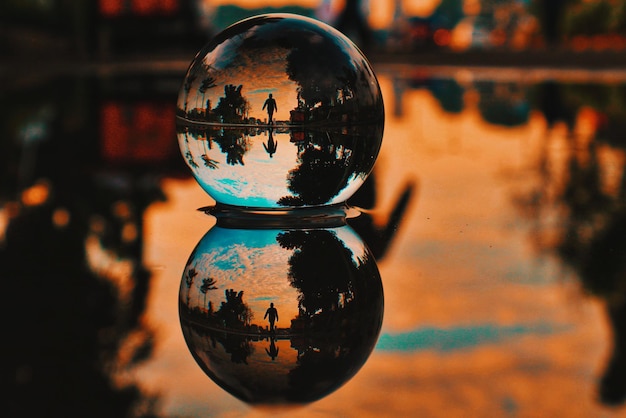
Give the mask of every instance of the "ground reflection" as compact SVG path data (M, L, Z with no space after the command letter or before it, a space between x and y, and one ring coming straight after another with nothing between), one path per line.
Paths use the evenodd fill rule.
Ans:
M350 415L367 412L436 415L473 411L480 415L551 413L553 405L572 415L623 415L624 391L624 217L624 81L567 78L544 80L458 72L443 78L413 67L380 75L386 101L391 104L379 164L351 202L366 210L366 215L349 221L371 250L385 279L386 308L380 343L360 372L339 390L312 405ZM44 411L59 411L69 416L132 416L225 414L243 409L211 385L192 360L185 364L176 295L180 281L180 267L207 226L196 218L195 208L211 203L193 181L175 143L175 102L181 74L84 74L3 87L0 167L0 263L10 320L15 326L8 339L11 383L9 415L45 415ZM256 326L270 326L264 316L270 302L278 309L275 338L263 330L245 343L254 348L245 361L279 365L291 358L296 368L298 351L279 333L297 313L297 290L289 285L287 266L280 277L294 295L288 303L262 299L254 310ZM207 309L210 298L217 313L229 288L249 306L253 306L249 284L216 289L208 281L206 306L200 289L189 300ZM291 143L278 128L257 134L259 158L275 161ZM211 349L215 324L203 328L201 322L194 338ZM216 336L217 351L227 366L250 367L234 362ZM198 274L193 283L201 287L206 276ZM381 397L381 385L396 388ZM206 164L200 153L195 163Z
M613 346L611 355L599 385L600 399L609 404L622 403L626 398L626 330L623 325L626 314L626 248L623 243L623 235L626 230L626 196L625 143L620 133L626 108L622 87L593 89L588 86L564 86L546 82L543 86L544 107L549 129L562 122L566 130L564 149L555 152L555 137L546 136L542 145L546 151L541 154L537 165L535 186L520 197L520 208L538 227L533 232L532 239L541 250L553 252L576 273L586 291L603 299L613 332ZM554 214L558 214L558 222L545 222Z
M180 316L184 336L193 357L207 375L232 395L252 404L274 404L307 403L320 399L340 387L360 369L374 348L382 324L383 308L383 293L381 279L372 254L349 226L325 229L287 230L259 229L232 229L215 226L203 238L190 256L181 281L180 298Z

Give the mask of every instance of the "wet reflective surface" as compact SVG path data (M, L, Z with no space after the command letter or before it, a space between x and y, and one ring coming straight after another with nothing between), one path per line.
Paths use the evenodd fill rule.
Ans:
M326 372L307 360L298 363L298 347L317 347L303 356L328 365L324 353L338 353L336 383L342 370L362 366L344 385L314 403L289 411L290 416L623 416L625 395L624 210L624 89L626 78L622 72L515 70L374 65L387 106L384 139L374 171L350 202L365 213L348 221L351 227L372 252L384 287L384 319L374 351L353 357L341 355L355 338L322 344L309 339L295 343L277 333L296 313L298 290L290 285L288 276L271 276L295 295L286 303L274 301L278 316L276 339L265 333L236 340L201 323L189 328L201 356L223 359L219 366L238 368L237 385L255 381L241 376L263 363L271 373L289 361L281 376L300 369L309 380ZM187 63L137 71L79 72L48 79L21 78L3 85L0 166L0 267L12 329L6 342L11 377L8 416L43 416L52 410L66 416L258 416L275 412L251 407L212 381L189 352L179 314L181 281L191 253L216 220L196 209L214 204L192 176L177 146L174 106ZM224 283L215 278L206 295L217 312L232 290L250 307L254 290ZM286 253L270 261L287 266L292 255L281 247L275 230L271 246ZM253 308L255 325L270 326L263 318L271 299ZM235 346L244 346L248 364L231 362ZM188 301L204 307L204 294L198 289ZM292 144L284 137L273 157ZM198 272L196 284L207 278ZM260 136L267 147L269 134Z

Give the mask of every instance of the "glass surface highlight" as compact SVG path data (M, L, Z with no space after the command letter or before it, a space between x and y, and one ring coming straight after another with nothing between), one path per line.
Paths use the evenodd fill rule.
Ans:
M381 146L384 122L384 106L378 81L367 59L349 39L328 25L309 18L286 14L270 14L247 19L231 26L219 34L200 51L191 63L178 96L177 109L178 142L184 159L202 188L219 203L268 209L326 205L345 202L360 186L371 171Z

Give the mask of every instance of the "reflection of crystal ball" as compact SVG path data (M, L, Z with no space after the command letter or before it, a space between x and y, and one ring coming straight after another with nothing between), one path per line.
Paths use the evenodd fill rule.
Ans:
M199 184L219 203L268 209L326 205L344 202L358 189L372 169L381 145L384 120L384 110L380 87L368 61L349 39L326 24L300 16L284 14L269 14L244 20L231 26L219 34L200 51L190 65L178 97L178 140L181 152Z
M234 396L252 404L301 404L318 400L340 387L360 369L374 348L381 327L383 312L383 293L381 279L374 258L363 242L349 226L300 230L222 228L215 225L200 241L189 258L182 277L179 296L181 326L189 349L197 363L212 380Z

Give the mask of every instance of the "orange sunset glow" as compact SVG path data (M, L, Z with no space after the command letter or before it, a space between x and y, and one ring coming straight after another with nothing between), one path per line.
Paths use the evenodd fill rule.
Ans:
M223 5L236 5L247 8L278 7L293 5L297 5L314 9L320 7L327 0L273 0L269 3L263 0L204 0L207 7L217 7ZM371 26L376 29L386 28L392 23L396 4L395 0L368 0L368 19ZM430 14L437 6L441 0L400 0L398 3L402 8L403 13L407 15L415 15L424 16ZM328 2L332 11L331 14L336 15L343 8L344 0L329 0Z
M299 418L626 418L626 54L626 0L93 0L29 0L3 3L0 135L0 274L9 296L8 380L11 387L5 414L10 417Z
M448 415L501 416L515 410L518 416L596 416L602 412L593 399L599 367L607 354L609 329L600 325L604 316L599 302L584 297L579 287L548 255L537 262L532 244L527 238L528 226L520 222L511 198L512 193L532 186L533 177L525 171L536 160L547 135L556 140L567 133L558 127L549 131L542 116L533 112L526 124L514 127L490 125L480 117L473 91L466 92L464 112L453 114L446 113L426 90L406 90L401 100L403 115L392 115L393 79L387 72L378 75L387 106L387 120L383 145L375 170L379 193L377 204L379 222L383 222L402 184L410 179L419 183L419 192L410 205L407 221L399 230L390 255L378 261L385 292L385 314L380 344L359 373L338 391L312 405L292 411L294 417L324 416L324 411L345 411L342 405L351 405L349 416L369 417L390 416L440 416L443 410ZM205 413L210 402L213 416L265 416L266 412L252 409L226 395L197 368L182 339L177 314L177 294L183 266L190 251L214 221L211 217L192 211L210 201L193 180L175 180L163 184L169 202L153 206L147 214L147 257L155 268L155 284L148 306L148 316L161 325L165 336L152 364L142 368L140 375L156 389L168 381L167 373L156 364L175 364L180 384L170 390L164 407L170 414ZM432 329L440 338L430 346L427 339L410 351L386 347L386 340L405 333L429 333ZM464 348L445 347L447 337L466 330L485 332L484 341ZM582 133L589 128L590 115L582 112L577 124ZM287 342L280 342L280 353L294 355ZM556 146L553 157L556 165L560 152ZM398 388L390 392L381 387ZM459 74L461 81L469 74Z

